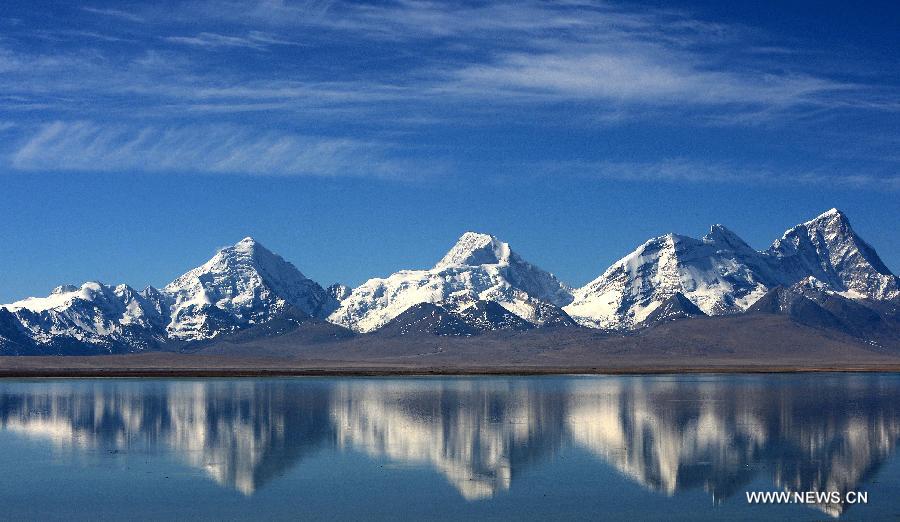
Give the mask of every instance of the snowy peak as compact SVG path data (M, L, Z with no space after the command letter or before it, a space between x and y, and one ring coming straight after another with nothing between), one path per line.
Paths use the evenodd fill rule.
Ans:
M827 240L831 242L843 240L851 240L856 236L845 214L835 207L813 219L795 226L787 230L780 239L774 242L773 247L781 244L788 248L791 244L796 245L795 240L800 237L805 236L810 239L817 234L821 235L821 240Z
M716 315L741 311L765 292L771 276L760 254L747 247L745 243L724 227L714 226L708 236L702 240L674 234L669 234L651 239L614 264L599 277L576 291L574 302L563 309L583 326L616 329L633 327L646 320L648 316L668 299L679 292L706 314Z
M729 248L740 251L753 249L748 244L735 233L720 223L711 226L710 230L703 238L704 241L720 244Z
M787 230L782 237L774 242L767 253L777 259L780 271L787 276L787 281L792 283L813 276L833 289L852 297L878 299L890 299L900 295L900 280L889 271L873 248L856 234L845 214L837 209L832 209L817 217Z
M250 236L233 245L220 250L206 263L184 274L168 285L163 290L174 302L168 331L171 336L184 340L206 339L248 326L265 322L291 309L311 317L323 315L336 307L336 303L321 286L305 277L295 266L267 249Z
M237 250L250 252L256 248L258 244L253 237L247 236L233 246L233 248Z
M810 291L826 293L834 293L834 291L825 283L813 276L809 276L794 284L791 289L799 293Z
M429 270L401 270L385 278L370 279L352 291L328 320L360 332L369 332L380 328L416 304L427 303L437 304L459 311L477 301L496 302L524 320L540 325L544 316L545 303L560 307L572 302L571 290L554 276L527 262L511 250L508 244L491 235L467 231L437 265Z
M476 266L490 264L508 264L512 253L508 244L501 241L492 235L473 232L466 232L458 240L448 253L435 265L434 270L440 270L451 267Z
M290 318L293 322L329 314L338 304L319 285L308 279L290 263L268 250L249 236L232 246L221 249L209 261L177 278L161 291L150 286L139 292L127 285L109 286L90 281L79 287L64 285L58 287L47 297L26 299L6 306L36 346L49 353L74 344L81 350L108 351L137 351L156 347L168 341L195 341L207 339L279 318Z
M309 280L290 263L273 253L251 238L247 237L234 245L220 250L206 263L184 274L166 286L163 291L168 294L183 297L185 293L190 292L193 298L207 301L211 304L221 302L225 299L240 298L243 291L264 287L277 287L290 293L290 285L305 286Z
M40 312L50 310L65 310L80 301L89 302L95 301L113 292L110 288L98 282L86 282L80 287L73 285L61 285L54 288L50 295L42 298L36 297L30 297L5 306L12 311L24 309L34 312Z
M575 292L575 301L564 309L577 321L586 326L606 328L630 328L644 320L677 291L708 315L719 315L744 311L766 292L779 286L789 287L803 281L857 299L885 300L900 296L900 284L897 277L890 273L873 249L854 232L846 216L838 209L831 209L816 218L791 228L765 252L756 251L724 225L714 225L701 240L670 234L649 240L605 271L601 276Z
M803 224L809 226L820 223L832 223L845 224L849 227L849 222L845 214L840 210L836 208L831 208L831 209L821 214L815 218Z
M104 352L125 351L138 351L157 347L164 339L164 314L142 295L127 285L111 287L98 282L86 282L82 286L64 285L56 288L49 296L42 298L29 298L6 306L19 323L21 332L29 337L35 346L46 352L57 353L67 347L86 354L92 350Z

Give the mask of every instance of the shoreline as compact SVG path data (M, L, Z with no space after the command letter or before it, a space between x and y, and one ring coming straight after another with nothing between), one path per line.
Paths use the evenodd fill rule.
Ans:
M542 376L565 375L668 375L719 374L843 373L900 373L900 364L892 365L824 366L737 365L729 366L666 366L602 367L451 367L439 368L385 367L377 368L355 367L342 368L328 367L305 367L283 368L268 367L192 368L112 368L108 367L86 368L59 367L55 368L0 368L0 379L108 378L251 378L274 377L404 377L451 376Z

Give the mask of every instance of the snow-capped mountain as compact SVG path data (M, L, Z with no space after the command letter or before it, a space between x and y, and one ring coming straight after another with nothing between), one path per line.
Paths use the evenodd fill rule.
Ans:
M90 281L80 287L65 285L58 287L47 297L31 298L5 305L6 312L0 320L0 350L6 345L18 352L60 353L132 352L158 348L172 341L183 342L205 340L280 318L296 321L314 317L321 319L337 307L337 301L315 282L308 279L291 264L248 237L233 246L222 249L206 263L182 275L161 291L151 287L139 292L126 285L110 286Z
M542 270L527 262L510 249L509 245L488 234L465 232L453 247L433 268L426 270L404 270L383 278L371 279L355 289L341 303L339 308L329 316L329 320L361 332L375 331L412 306L421 303L441 304L447 309L462 311L479 301L490 301L500 304L507 310L527 321L538 324L542 323L544 303L562 307L572 301L570 289L551 274Z
M778 269L792 284L812 275L832 290L844 293L849 297L882 300L900 296L900 282L884 264L873 248L856 234L845 215L837 209L832 209L814 219L787 230L781 238L775 241L766 253L775 258Z
M789 287L811 276L830 290L858 299L886 300L896 298L900 293L900 281L886 267L872 248L853 231L845 215L834 208L812 220L790 229L766 251L756 251L723 225L714 225L702 240L671 234L651 239L605 271L601 276L574 292L574 301L564 309L577 321L585 326L616 329L633 327L644 320L667 299L680 292L707 315L721 315L744 311L767 292L779 286Z
M563 310L584 326L615 329L634 326L643 321L660 305L675 294L681 293L709 316L734 312L744 309L765 293L769 285L779 280L769 268L763 255L753 250L734 234L721 225L717 225L702 239L670 234L649 240L605 271L601 276L574 292L574 301Z
M670 234L647 241L582 288L573 291L553 275L525 261L495 236L467 231L434 267L424 270L402 270L384 278L371 279L354 289L336 283L327 289L307 278L296 267L249 237L216 253L209 261L177 278L162 290L149 287L139 292L126 285L110 286L96 282L58 287L47 297L26 299L0 306L0 353L85 353L128 352L177 347L196 341L206 341L256 326L247 335L280 335L311 319L324 320L361 332L371 332L391 324L390 331L466 335L496 330L525 330L533 326L564 328L580 325L608 329L642 328L679 318L750 312L785 314L816 327L834 328L872 344L900 339L900 279L889 271L872 247L858 236L843 213L834 209L790 229L767 250L757 251L724 226L715 224L702 239Z
M91 348L96 351L115 352L154 349L166 341L165 328L168 312L158 292L150 286L144 292L138 292L125 284L112 287L96 282L88 282L79 287L65 285L55 288L49 296L42 298L30 298L3 306L19 321L20 331L36 346L53 353L67 351L73 348Z
M317 283L307 278L293 265L264 247L249 236L236 244L221 250L206 263L184 274L166 286L163 291L173 302L167 332L172 339L193 341L208 339L221 334L264 323L289 311L310 317L323 317L337 307L335 299Z

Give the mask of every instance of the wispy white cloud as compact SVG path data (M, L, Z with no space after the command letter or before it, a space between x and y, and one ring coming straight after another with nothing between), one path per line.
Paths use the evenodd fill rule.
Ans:
M550 54L512 54L501 57L493 63L466 66L452 73L460 80L459 86L470 90L493 91L510 97L592 100L612 100L617 102L663 105L693 105L700 106L723 105L788 107L822 103L818 96L849 90L852 86L806 75L757 75L746 73L704 70L687 55L675 60L671 53L649 50L645 53L627 54L610 50L584 52L570 51Z
M118 113L132 117L182 117L191 112L241 113L249 111L302 112L306 116L332 114L340 118L353 107L368 112L387 109L382 104L424 102L419 89L373 81L292 79L290 74L259 74L257 78L205 70L194 57L167 50L147 50L127 60L112 61L90 49L51 54L15 52L0 45L0 73L0 91L7 94L0 99L15 97L21 107L39 106L63 113L78 112L87 118ZM118 102L124 97L129 98L126 106Z
M178 44L193 46L209 49L232 48L247 48L260 50L266 48L271 45L297 45L297 43L278 38L270 34L257 31L251 31L245 36L240 36L228 35L206 32L202 32L192 36L171 36L162 38L168 42Z
M353 99L368 102L367 110L397 113L397 101L414 110L439 111L452 118L452 110L466 111L476 103L494 108L516 104L541 104L577 101L598 115L614 111L618 119L642 119L648 114L647 108L663 109L701 124L743 125L776 119L790 113L850 109L897 111L896 92L878 93L869 87L792 67L786 52L744 27L710 23L673 10L653 9L636 10L593 1L547 3L530 0L469 5L418 0L403 0L370 4L339 2L288 3L276 0L260 0L253 2L193 2L165 11L148 11L133 15L120 11L87 7L86 11L113 16L151 17L156 26L195 20L217 21L219 30L161 37L175 54L179 47L223 50L240 48L262 50L275 46L298 45L291 36L303 34L305 46L330 45L336 40L366 47L368 40L430 40L431 46L402 42L400 50L410 56L408 69L400 71L337 61L332 68L304 69L269 68L250 71L207 69L196 63L172 75L172 56L152 64L98 57L85 66L83 57L59 56L24 56L17 60L0 48L0 70L9 69L13 59L22 77L0 82L11 93L19 86L79 98L72 90L90 90L92 101L126 92L143 96L132 101L149 110L155 104L164 112L174 107L222 113L228 112L305 110L310 107L347 106ZM734 48L779 49L744 61ZM37 77L55 59L60 65L52 75ZM187 50L175 60L199 61ZM151 45L145 55L156 52Z
M698 116L698 122L741 125L776 118L797 110L808 111L851 107L872 110L895 110L883 100L871 100L872 93L859 85L789 66L794 50L744 27L700 20L676 9L630 8L626 5L587 0L548 3L532 0L475 4L437 2L426 0L401 0L373 3L318 1L291 3L280 0L228 1L189 3L169 14L175 20L207 19L256 32L224 34L210 32L165 38L170 42L211 49L235 47L262 49L269 45L289 43L282 33L301 33L314 41L332 32L363 45L366 40L398 41L406 53L419 46L412 40L439 42L442 50L438 66L427 56L418 56L422 64L403 75L407 99L442 103L458 99L460 106L473 101L496 104L594 101L599 112L610 110L609 102L617 103L616 112L640 119L647 105L672 108L681 115L695 107L704 112L715 105L719 114ZM384 78L386 84L397 80Z
M0 110L41 115L32 121L84 119L122 124L52 123L34 134L14 155L15 168L74 170L92 168L177 170L173 162L182 162L184 171L302 173L302 163L292 163L288 155L316 149L321 157L365 157L386 172L398 164L383 149L369 141L430 127L520 124L522 114L539 114L546 126L589 128L650 121L741 127L800 120L843 111L897 112L896 90L806 68L791 47L745 27L704 21L678 10L636 7L588 0L469 3L405 0L370 3L331 1L217 0L179 3L165 10L150 6L134 12L85 7L87 13L144 23L126 35L141 45L103 46L104 29L86 26L67 35L92 40L91 44L50 51L0 42ZM216 125L209 134L248 141L228 154L202 138L200 121L239 121L241 126ZM320 139L268 132L274 122L354 139ZM220 54L199 51L267 50L241 63L222 62ZM697 175L670 163L654 175L688 180ZM364 171L350 163L339 169L316 166L307 156L308 172ZM164 143L179 152L169 158L152 156ZM226 160L251 157L271 148L270 161ZM719 168L716 179L737 181L729 168ZM653 169L634 166L628 172L644 172L648 180ZM193 153L169 136L197 145ZM330 51L341 59L327 60ZM741 179L757 176L745 171ZM302 50L283 47L302 44Z
M136 42L134 39L117 35L104 33L96 31L60 29L61 30L42 30L31 32L34 36L51 41L70 41L87 39L108 42Z
M682 182L708 184L802 185L839 187L881 190L900 190L900 173L893 174L853 171L831 167L825 167L804 169L775 167L763 165L748 166L724 162L714 162L683 158L672 158L656 161L634 162L608 161L563 161L538 165L533 171L539 176L551 175L585 179L645 182Z
M679 11L647 8L634 9L598 1L568 2L543 2L538 0L500 1L482 3L444 2L425 0L397 0L373 3L326 1L288 3L281 0L257 0L252 2L216 0L191 4L179 15L184 18L194 17L201 13L208 18L233 21L244 20L276 27L311 27L351 32L358 38L404 40L457 37L476 42L480 38L495 38L501 34L506 37L550 38L615 39L624 33L633 34L640 32L645 38L679 43L703 33L707 41L733 38L732 34L742 30L735 27L692 19ZM523 41L506 42L516 46Z
M142 126L112 125L81 121L77 122L58 121L39 127L11 152L9 167L24 171L159 172L338 177L367 177L402 179L426 176L433 172L392 156L388 145L341 138L309 136L273 131L263 132L231 125Z
M86 6L82 8L82 10L89 13L116 18L133 22L143 22L144 18L134 13L115 9L90 7L91 6Z

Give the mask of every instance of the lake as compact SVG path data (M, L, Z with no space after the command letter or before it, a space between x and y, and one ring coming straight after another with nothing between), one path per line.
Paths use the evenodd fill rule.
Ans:
M895 456L900 434L900 376L884 374L805 374L791 375L548 376L542 377L0 380L0 502L3 519L336 519L512 519L516 520L579 519L672 520L725 519L879 519L900 517L900 463ZM821 503L749 504L746 492L833 492L841 497ZM864 493L867 503L847 498L847 492Z

